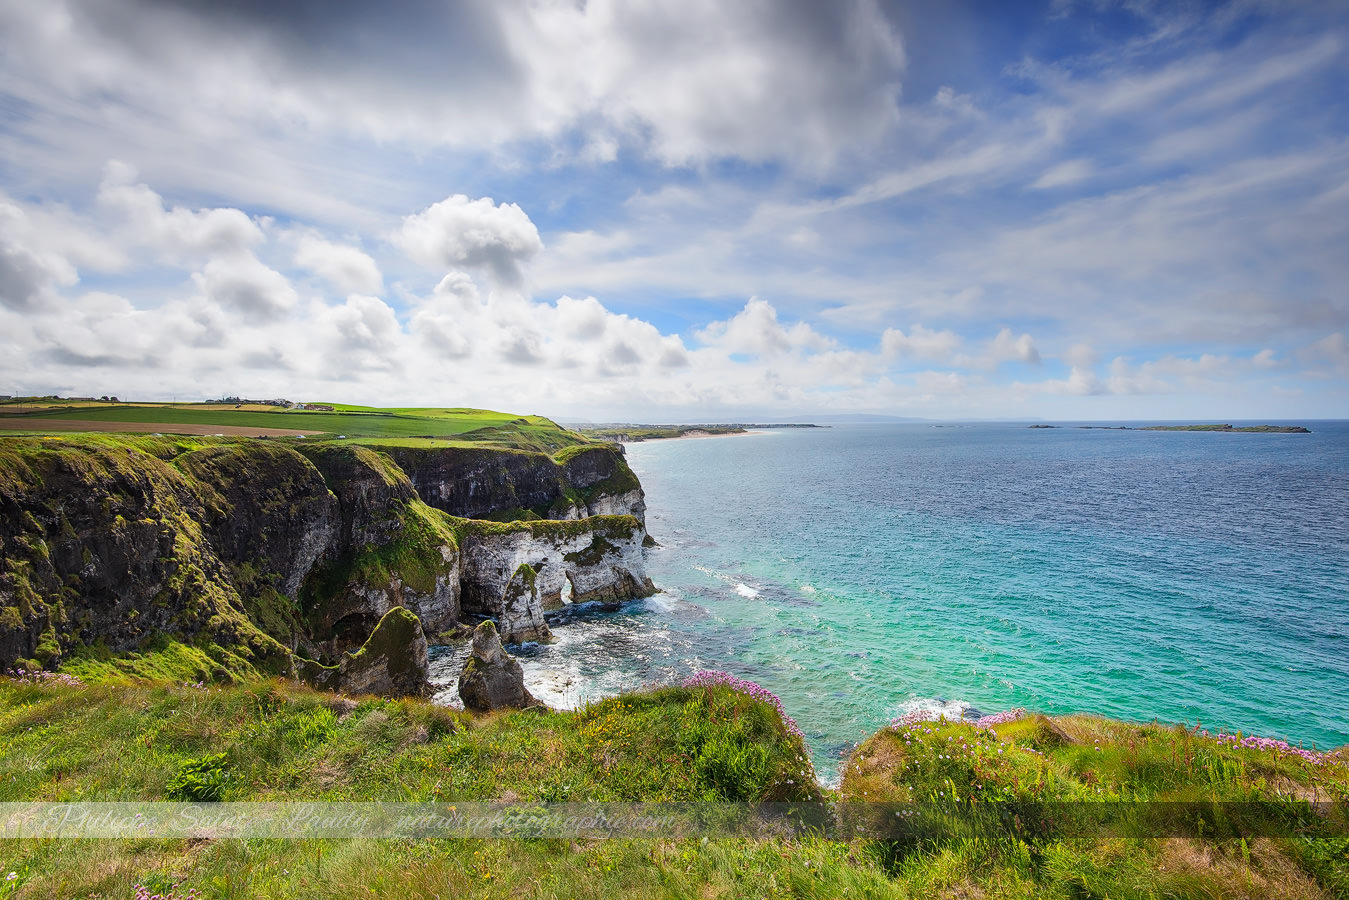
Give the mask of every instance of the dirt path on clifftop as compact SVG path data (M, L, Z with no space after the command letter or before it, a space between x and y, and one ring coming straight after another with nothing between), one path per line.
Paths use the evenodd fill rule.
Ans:
M260 437L280 437L300 435L318 435L326 432L275 428L221 425L115 422L17 417L0 417L0 431L17 431L35 433L64 432L121 432Z

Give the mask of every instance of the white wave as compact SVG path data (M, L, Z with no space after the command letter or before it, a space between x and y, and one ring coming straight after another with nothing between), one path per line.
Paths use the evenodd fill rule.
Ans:
M741 582L737 582L735 586L736 593L747 599L754 599L761 595L759 591Z
M922 718L934 720L944 717L950 721L957 721L966 718L971 706L968 702L961 700L948 700L941 698L912 698L901 703L897 712L895 718L913 714L922 714Z
M657 612L670 612L676 609L683 597L676 592L666 590L644 599L647 608Z
M800 592L808 594L813 594L817 592L817 589L812 585L808 584L800 585Z

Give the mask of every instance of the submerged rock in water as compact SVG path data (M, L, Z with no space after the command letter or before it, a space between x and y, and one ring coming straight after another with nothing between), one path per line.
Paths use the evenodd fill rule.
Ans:
M458 692L466 708L475 711L487 711L504 708L523 708L539 704L524 686L523 673L520 664L506 653L493 623L489 619L480 624L474 632L471 652L459 677Z

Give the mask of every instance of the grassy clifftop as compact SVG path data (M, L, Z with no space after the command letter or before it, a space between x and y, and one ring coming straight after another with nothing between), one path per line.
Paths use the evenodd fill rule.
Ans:
M770 828L752 837L658 835L643 839L129 840L125 841L4 841L5 897L132 897L134 885L206 898L423 896L430 897L876 897L1100 898L1343 897L1349 894L1349 843L1343 809L1309 804L1349 797L1347 752L1308 756L1254 741L1229 740L1177 728L1131 725L1086 717L1028 717L979 728L967 723L917 723L880 731L853 752L840 790L822 793L813 780L799 739L771 703L720 684L663 688L612 698L572 713L509 712L477 717L412 700L337 697L274 681L208 688L167 683L39 684L0 679L0 801L81 799L503 801L842 801L837 825L821 832L794 836ZM1048 800L1079 803L1142 802L1138 813L1108 833L1073 830L1072 821L1041 814ZM1152 802L1277 801L1272 820L1240 819L1214 805L1203 822L1158 820ZM893 811L878 801L918 805L903 827L868 828Z
M312 404L306 410L255 404L177 403L116 403L52 399L0 402L0 431L32 433L125 432L284 437L318 435L358 442L377 442L389 446L463 446L486 445L551 453L569 446L586 443L586 439L544 417L465 408L379 408L332 404Z

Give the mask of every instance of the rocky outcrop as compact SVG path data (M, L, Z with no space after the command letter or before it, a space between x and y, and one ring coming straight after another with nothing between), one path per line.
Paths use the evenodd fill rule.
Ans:
M641 558L643 500L640 487L617 447L585 446L550 456L493 449L381 450L342 443L70 435L59 439L13 438L0 443L0 668L20 663L53 666L74 646L100 644L116 654L136 649L163 633L234 652L248 666L275 672L290 671L292 651L333 664L363 644L389 610L401 607L419 618L427 635L454 630L463 608L497 617L507 641L546 639L543 609L561 603L562 586L570 582L573 600L623 600L653 592ZM502 523L451 517L444 508L505 517L545 500L558 519ZM442 508L432 508L393 457L403 459ZM596 510L624 512L592 517Z
M584 516L631 515L645 528L645 510L644 493L635 475L627 465L622 445L615 444L599 447L576 448L559 454L565 479L585 507Z
M553 457L540 453L472 448L390 448L389 453L426 503L453 516L465 518L532 518L565 520L597 515L632 515L644 524L645 504L640 484L627 464L620 445L601 445L567 448Z
M460 557L452 523L421 502L408 479L384 454L351 445L318 445L303 448L339 499L340 517L336 541L306 579L297 598L304 617L311 652L329 656L358 645L387 611L400 605L415 613L431 635L453 627L460 613L459 600Z
M516 570L507 585L500 606L499 619L503 625L500 634L501 641L513 643L522 643L526 641L546 641L551 639L551 633L543 618L536 573L530 565L522 563Z
M505 708L523 708L539 705L524 685L522 668L519 663L507 654L492 622L488 620L481 623L474 632L471 653L461 672L458 683L458 693L467 709L483 712Z
M427 691L428 646L420 621L413 613L401 607L394 607L382 617L366 641L355 653L344 654L336 666L326 666L312 660L296 659L297 676L316 688L359 694L373 694L383 696L421 696Z
M100 645L116 653L134 649L153 634L168 632L226 648L251 666L277 673L290 671L290 652L251 620L229 570L212 545L209 525L212 515L192 479L171 464L176 446L148 439L129 445L98 441L8 440L0 453L0 667L37 663L51 668L74 646Z
M571 584L571 602L619 601L648 596L656 591L646 574L641 550L645 531L632 516L606 516L571 522L467 523L462 535L463 561L461 602L465 610L497 618L505 635L525 634L544 627L543 611L561 606L564 585ZM515 597L507 604L508 587L523 565L534 573L534 585L527 598Z

